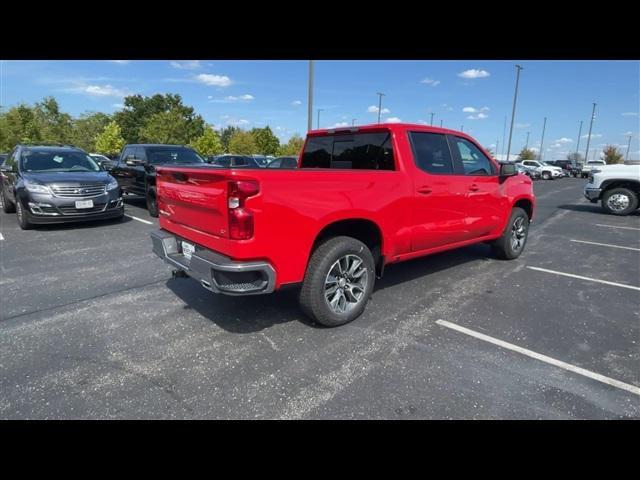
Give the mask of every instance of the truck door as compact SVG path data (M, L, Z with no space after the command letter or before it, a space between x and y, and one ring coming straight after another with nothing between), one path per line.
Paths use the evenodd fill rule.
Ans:
M462 137L450 135L448 137L454 160L458 165L458 170L464 174L466 180L465 205L465 221L471 239L485 236L493 232L501 223L501 208L504 208L499 188L498 167L472 142Z
M126 146L123 150L119 159L109 173L114 176L123 190L129 193L134 193L132 174L130 167L127 162L130 162L135 157L134 153L135 147L131 146Z
M412 174L414 186L412 233L412 251L417 252L466 240L469 236L466 218L466 196L468 185L468 179L456 171L449 145L444 134L425 132L408 132L416 168Z

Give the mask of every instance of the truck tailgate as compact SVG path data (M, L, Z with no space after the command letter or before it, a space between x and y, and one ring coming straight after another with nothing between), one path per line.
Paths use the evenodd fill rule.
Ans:
M228 238L228 221L227 194L230 177L227 170L201 168L159 167L157 174L156 182L157 188L157 197L160 216L178 224L215 236Z

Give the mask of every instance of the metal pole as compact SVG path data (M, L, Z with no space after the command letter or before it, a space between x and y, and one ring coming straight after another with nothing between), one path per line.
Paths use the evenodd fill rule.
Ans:
M355 123L356 119L354 117L352 120L352 126L356 124Z
M625 160L629 160L629 154L630 148L632 137L632 135L629 135L629 139L628 143L627 150L625 157Z
M577 166L578 160L579 147L581 138L581 133L583 122L584 121L580 121L579 133L578 136L576 149L574 161L572 163L573 166Z
M431 116L430 124L432 127L433 123L434 113L433 112L430 114Z
M543 125L542 136L541 141L539 154L538 159L540 161L542 161L543 149L543 145L544 137L546 126L547 117L544 117L544 121Z
M495 154L494 156L497 160L499 145L499 139L497 139L496 142Z
M591 118L589 130L585 155L585 163L588 159L589 147L591 138L593 121L594 121L595 113L596 103L593 103L592 115Z
M320 112L324 110L322 109L317 109L317 127L319 130L320 126Z
M528 149L528 144L529 140L530 132L527 132L527 137L526 142L525 149Z
M381 118L381 112L382 96L384 96L384 93L377 92L377 95L379 95L379 99L378 116L378 122L377 122L379 125Z
M312 130L312 122L313 100L313 93L314 71L314 61L310 59L309 63L308 82L308 130Z
M441 118L440 123L440 128L444 127L443 126L443 121Z
M464 127L465 126L461 125L461 130L460 128L461 132L464 132Z
M504 150L506 143L506 122L507 118L505 114L504 119L503 131L502 146L502 154L504 154Z
M516 64L517 73L515 89L512 113L511 123L509 137L507 146L507 150L506 161L509 161L510 150L512 138L512 134L514 123L516 107L519 81L520 71L524 68Z

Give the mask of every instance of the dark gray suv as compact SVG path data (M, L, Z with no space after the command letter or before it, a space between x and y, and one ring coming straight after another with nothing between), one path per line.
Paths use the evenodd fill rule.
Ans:
M21 229L27 229L36 224L45 224L117 218L123 218L124 210L120 189L116 180L99 166L86 152L73 146L27 145L22 144L17 146L0 167L0 197L5 213L16 212Z

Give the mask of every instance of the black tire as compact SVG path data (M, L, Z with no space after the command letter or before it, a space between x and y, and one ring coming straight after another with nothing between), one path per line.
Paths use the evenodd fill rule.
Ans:
M512 260L518 258L524 249L528 238L529 226L529 218L526 212L522 209L518 207L514 207L504 232L501 237L496 240L491 244L495 255L499 258L507 260ZM518 237L521 235L513 232L520 224L524 227L523 237ZM516 248L513 241L514 235L517 235L519 241Z
M19 227L23 230L27 230L32 228L33 226L29 220L28 216L30 214L26 212L19 199L16 199L16 210Z
M626 188L614 188L604 192L602 196L601 203L602 207L606 212L614 215L623 216L627 215L634 211L638 208L638 195L633 191Z
M156 193L155 189L152 188L147 191L146 202L148 210L150 216L156 218L158 217L158 209L157 204Z
M357 318L364 310L373 290L375 279L375 262L370 250L364 243L351 237L339 236L328 239L318 246L311 256L300 292L299 301L302 310L314 321L328 327L333 327L345 324ZM327 289L329 274L336 266L339 260L347 258L347 262L357 259L361 260L360 266L356 269L356 273L366 271L360 274L358 281L361 281L366 272L366 285L364 285L363 292L356 301L351 301L344 292L348 291L350 283L340 284L336 278L336 294L340 288L348 310L338 313L331 307L327 298ZM336 304L336 308L339 308L341 297ZM341 270L341 264L336 267Z
M551 178L551 174L549 172L545 171L546 172L542 172L541 177L542 179L546 180L550 180Z
M15 205L7 199L4 190L4 188L0 187L0 196L1 198L3 211L6 213L12 213L16 212Z

